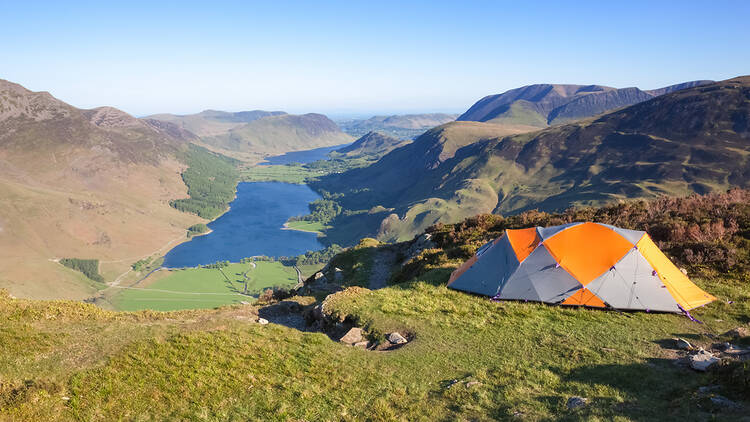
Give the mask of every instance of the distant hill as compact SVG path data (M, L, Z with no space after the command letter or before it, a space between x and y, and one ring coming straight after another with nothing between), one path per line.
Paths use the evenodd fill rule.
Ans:
M402 140L374 131L364 135L349 145L334 152L348 157L371 156L382 156L396 148L403 146L411 142L410 141Z
M194 216L182 213L169 206L169 200L186 196L186 187L180 175L185 166L179 158L197 137L171 123L140 119L111 107L82 110L69 105L44 92L33 92L11 82L0 80L0 219L0 285L19 296L79 299L90 296L97 287L80 274L53 262L53 258L94 258L112 261L149 254L185 233L183 228L203 220ZM120 263L110 269L126 268L131 263Z
M291 151L338 145L350 142L352 138L341 131L338 126L324 115L318 114L291 115L280 111L245 111L232 113L220 111L208 110L197 114L180 116L168 114L149 115L146 120L157 120L173 123L199 136L201 145L213 150L239 158L250 159Z
M259 110L235 112L229 112L213 110L206 110L199 113L186 115L162 114L147 116L146 119L152 119L162 121L170 122L201 137L212 136L223 134L232 129L242 125L264 117L283 115L287 113L280 111L267 111Z
M356 136L362 136L372 131L376 131L401 139L412 139L420 135L429 129L455 120L459 116L456 114L432 113L426 114L415 114L380 116L376 116L366 119L355 119L338 122L342 130L351 135Z
M250 151L260 151L268 153L279 153L297 150L302 150L339 145L351 142L352 138L341 131L335 123L323 115L311 113L302 115L292 115L288 114L264 117L236 127L223 134L212 136L203 137L202 141L207 145L229 151L245 152Z
M396 149L371 166L324 178L315 187L331 192L345 193L337 202L351 212L340 215L329 234L331 241L342 243L367 235L388 239L405 239L437 222L451 222L482 212L513 214L529 209L556 210L575 205L592 205L625 199L719 191L733 186L750 188L750 76L676 91L599 117L510 137L500 131L505 125L460 121L432 129L407 146Z
M600 85L575 85L545 84L531 85L511 90L501 94L487 96L481 99L457 119L463 121L474 121L531 125L540 128L590 117L612 110L646 101L655 97L680 90L713 82L702 80L688 82L653 90L645 91L635 87L619 89Z

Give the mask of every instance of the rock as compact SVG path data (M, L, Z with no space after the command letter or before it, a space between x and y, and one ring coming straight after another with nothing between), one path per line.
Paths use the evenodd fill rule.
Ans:
M700 349L697 353L689 356L689 366L695 370L704 372L710 367L720 361L720 359L715 357L710 353L702 349Z
M475 386L481 385L481 382L477 381L470 381L466 383L466 387L469 388Z
M588 400L589 399L576 396L569 398L566 404L567 408L571 410L572 410L586 406L588 402Z
M335 267L334 270L335 271L334 278L336 282L340 282L343 281L344 274L342 269Z
M711 396L710 400L712 404L718 407L728 409L739 409L741 406L727 398L719 395L716 395L712 397Z
M358 347L362 348L367 349L369 342L367 341L361 341L359 342L358 342L353 345L354 347Z
M746 337L750 336L750 330L746 327L738 327L725 333L724 335L729 337L736 338Z
M698 393L703 395L711 393L718 390L721 387L718 385L710 385L708 386L702 386L698 388Z
M446 387L444 388L449 389L451 388L459 382L457 379L453 379L449 381L448 380Z
M240 304L245 305L249 305L250 303L246 301L240 301Z
M69 401L70 399L71 398L67 396L63 396L60 398L64 401Z
M317 272L316 274L315 272L314 279L317 280L318 280L325 277L323 273L321 272Z
M681 338L677 338L673 339L675 342L675 346L677 349L684 350L691 350L693 347L688 341Z
M686 269L681 267L679 268L680 272L681 272L685 275L689 274L688 273Z
M386 335L387 339L390 343L395 344L404 344L408 342L408 340L402 336L402 335L397 332L393 332Z
M265 325L269 323L270 322L266 319L262 318L258 318L258 320L257 322L262 325Z
M363 341L363 332L361 328L357 327L352 327L346 334L339 339L339 341L346 344L353 345L362 341Z

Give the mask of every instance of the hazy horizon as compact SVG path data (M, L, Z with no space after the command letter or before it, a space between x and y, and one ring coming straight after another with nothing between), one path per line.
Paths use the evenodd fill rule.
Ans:
M319 112L335 117L434 112L459 113L484 96L535 83L596 84L651 89L696 79L719 80L750 73L750 55L745 44L750 34L744 18L750 14L750 3L726 0L705 8L702 3L674 2L615 5L593 2L573 8L553 3L529 6L475 1L472 8L446 2L391 2L372 4L290 2L284 5L219 2L209 5L184 1L174 6L132 2L126 6L46 3L5 5L0 77L37 91L45 91L75 106L85 108L109 105L138 116L160 113L189 114L208 109L235 111L258 109L296 113Z

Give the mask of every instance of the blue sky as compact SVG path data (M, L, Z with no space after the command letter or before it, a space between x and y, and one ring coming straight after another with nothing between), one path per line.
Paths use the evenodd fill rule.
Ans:
M159 112L190 113L209 108L227 110L265 109L336 114L432 111L463 111L482 96L533 83L598 83L617 87L636 86L649 89L693 79L722 79L750 73L750 1L687 1L567 2L377 1L149 2L47 2L0 0L0 76L35 90L45 90L77 107L114 106L139 116Z

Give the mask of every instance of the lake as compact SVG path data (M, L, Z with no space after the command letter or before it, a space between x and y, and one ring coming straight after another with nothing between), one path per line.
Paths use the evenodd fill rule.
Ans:
M283 224L292 216L309 214L308 203L321 197L306 185L291 184L276 182L261 182L238 184L236 198L230 205L230 210L208 225L212 232L192 239L177 246L167 253L163 266L168 268L189 267L226 260L236 262L243 258L257 255L276 256L296 256L311 250L318 250L323 248L316 234L292 230L283 230Z
M293 163L307 163L329 158L328 157L328 153L344 147L351 144L343 144L337 146L317 148L315 149L300 151L294 151L286 153L282 155L269 157L266 158L267 162L260 163L260 165L281 165Z

